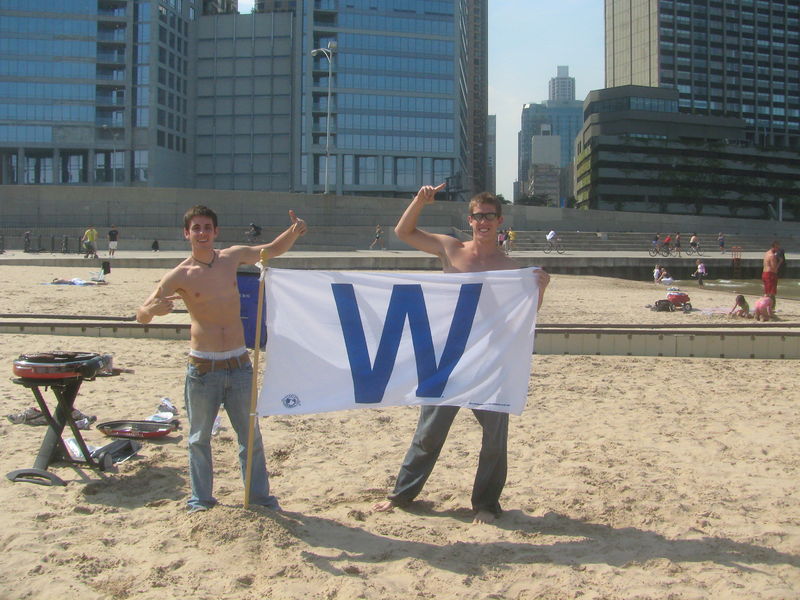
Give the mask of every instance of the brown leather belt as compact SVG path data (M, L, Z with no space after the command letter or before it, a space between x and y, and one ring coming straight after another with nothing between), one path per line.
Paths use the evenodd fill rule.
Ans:
M189 355L189 363L196 367L200 375L215 371L224 370L230 370L244 367L251 364L249 354L246 352L238 356L226 359L219 360L207 359Z

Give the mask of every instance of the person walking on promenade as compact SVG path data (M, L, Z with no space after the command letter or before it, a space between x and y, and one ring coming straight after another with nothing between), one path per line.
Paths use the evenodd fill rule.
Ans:
M113 224L107 234L108 240L108 256L113 257L117 249L119 232Z
M483 192L471 198L467 220L472 230L472 240L464 242L450 236L426 232L416 227L423 208L434 202L436 193L445 187L445 183L438 186L422 186L394 228L398 238L415 248L439 256L444 272L461 273L518 269L519 265L507 256L497 245L498 228L502 223L502 205L495 195ZM383 512L409 504L421 491L433 469L459 407L455 406L422 406L416 431L402 465L393 491L386 500L374 505L373 510ZM472 493L472 507L475 512L474 523L492 523L501 512L499 498L505 484L507 469L508 413L485 410L472 410L483 429L482 446ZM537 268L539 291L538 303L540 307L549 281L549 274Z
M98 258L97 251L97 240L98 232L93 226L89 226L85 232L81 240L84 246L85 251L84 258Z
M385 249L385 243L383 237L384 231L379 223L376 227L373 241L372 242L369 247L371 251L375 245L379 243L381 251Z
M290 210L291 226L269 243L256 246L239 245L220 250L213 248L219 232L217 215L206 206L195 206L185 213L184 220L184 237L190 242L190 256L163 277L157 287L136 312L136 321L147 325L155 316L165 315L172 311L174 300L182 299L191 318L189 359L187 369L184 394L189 422L188 443L191 495L188 501L189 512L206 511L218 502L213 496L213 477L211 438L214 422L220 407L224 406L238 439L239 458L243 479L246 469L252 374L252 365L245 344L236 274L240 265L258 263L262 249L266 250L270 258L278 256L289 250L298 238L306 233L306 224ZM253 504L279 510L279 503L271 493L260 431L257 422L254 430L250 495Z

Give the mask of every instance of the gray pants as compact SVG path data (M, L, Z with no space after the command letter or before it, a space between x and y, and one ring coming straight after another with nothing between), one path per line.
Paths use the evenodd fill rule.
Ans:
M420 493L434 467L459 407L449 406L422 406L416 431L399 473L393 493L388 497L398 505L408 504ZM499 498L506 482L507 465L508 414L483 410L472 410L483 430L481 450L472 495L472 506L475 511L486 510L498 516L501 512Z

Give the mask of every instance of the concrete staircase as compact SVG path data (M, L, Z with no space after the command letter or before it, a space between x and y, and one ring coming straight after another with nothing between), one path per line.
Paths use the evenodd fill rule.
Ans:
M568 231L557 233L567 251L626 251L633 252L649 250L654 233L630 232L581 232ZM768 249L773 239L762 234L725 234L726 252L735 246L741 247L743 251L751 252ZM517 231L515 249L519 251L541 251L545 248L547 231ZM705 254L719 253L716 234L698 234L701 248ZM797 236L785 237L778 240L787 252L800 252L800 231ZM681 244L683 249L688 248L691 235L681 234Z
M297 241L294 249L304 251L344 251L367 250L374 238L374 225L357 225L315 226L311 224L309 233ZM599 232L559 231L558 235L567 251L603 251L642 252L649 250L654 232ZM171 226L120 227L119 250L150 250L153 240L158 240L161 250L183 251L189 248L180 228ZM64 236L68 236L68 253L81 253L79 241L85 230L81 227L53 227L32 230L32 248L60 254ZM737 245L747 252L763 251L768 248L773 238L765 234L726 234L726 251ZM546 230L517 231L515 247L517 251L542 251L546 245ZM246 226L222 226L218 239L218 247L247 243L244 233ZM20 227L0 228L2 247L15 250L23 248L24 229ZM408 246L396 239L391 226L384 225L384 239L387 249L408 250ZM705 254L719 253L716 234L698 234ZM424 226L425 230L457 236L462 239L469 239L470 232L445 226ZM779 241L788 253L800 252L800 230L797 235L782 237ZM284 226L263 228L260 241L267 242L285 230ZM98 227L100 250L104 252L107 247L106 235L108 228ZM687 248L691 234L682 234L682 248Z

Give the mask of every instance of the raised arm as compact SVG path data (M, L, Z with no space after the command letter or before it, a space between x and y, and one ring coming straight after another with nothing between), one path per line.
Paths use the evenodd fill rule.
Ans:
M261 250L267 250L268 258L274 258L288 251L293 246L297 239L307 232L307 226L304 220L298 218L293 210L289 210L289 216L291 220L291 224L285 231L280 234L271 242L265 244L253 246L239 246L231 249L236 251L240 264L256 264L260 259Z
M434 203L435 194L443 189L447 184L443 183L438 186L422 186L395 226L395 233L400 240L417 249L439 256L445 255L445 244L454 239L444 235L430 233L419 229L417 225L419 217L425 205Z

